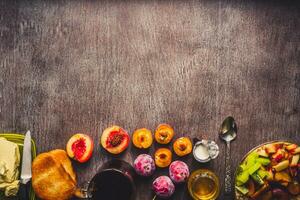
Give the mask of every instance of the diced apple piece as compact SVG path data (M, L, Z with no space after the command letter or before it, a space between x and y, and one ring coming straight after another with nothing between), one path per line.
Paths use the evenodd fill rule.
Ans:
M272 159L271 162L271 164L269 165L274 166L276 165L280 162L275 161L277 160Z
M276 153L276 149L277 150L275 145L273 144L266 144L265 147L266 152L269 154L271 154Z
M285 156L285 151L282 149L278 149L275 154L272 155L272 158L276 160L278 162L280 162Z
M275 142L277 143L272 143L275 145L276 149L282 148L283 147L285 143L283 142Z
M295 144L291 144L287 146L286 145L286 150L291 151L297 148L298 146Z
M291 167L293 167L297 166L298 162L299 162L300 154L296 154L298 155L293 155L292 160L290 164Z
M281 171L285 169L289 166L289 161L287 160L285 160L281 162L274 166L273 167L277 172Z
M265 149L258 149L257 151L258 155L264 157L268 157L269 156Z
M274 179L279 182L291 182L291 179L290 175L286 172L277 172L275 175Z
M293 154L297 154L300 153L300 147L298 147L290 152Z
M287 159L289 159L291 156L291 154L287 152L285 152L284 158Z

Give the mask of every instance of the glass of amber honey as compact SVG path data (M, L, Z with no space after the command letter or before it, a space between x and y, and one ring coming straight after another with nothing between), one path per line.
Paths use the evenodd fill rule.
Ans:
M194 171L190 176L188 180L188 189L190 194L194 200L216 200L219 195L220 187L218 178L212 171L205 169L200 169L195 171Z

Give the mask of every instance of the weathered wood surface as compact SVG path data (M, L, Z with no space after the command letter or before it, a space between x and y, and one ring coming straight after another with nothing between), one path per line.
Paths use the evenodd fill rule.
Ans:
M220 145L221 151L219 158L205 166L198 164L190 157L185 159L194 168L207 167L214 170L223 181L224 175L224 145L218 138L217 131L222 120L228 115L235 116L239 126L238 138L232 145L232 164L234 168L247 151L258 144L275 139L282 139L300 143L300 53L300 6L296 2L282 1L226 1L220 0L202 1L9 1L0 1L0 131L14 131L21 132L28 129L32 130L39 152L47 151L55 148L64 148L69 137L76 132L89 133L96 142L104 128L113 124L118 124L131 132L140 127L146 127L152 130L161 122L166 122L175 127L177 137L184 135L192 137L203 137L215 140ZM107 160L113 158L97 146L91 161L85 164L74 164L80 184L90 179L96 171L97 167ZM138 200L151 200L150 180L138 180ZM186 190L181 187L172 199L181 200L190 199ZM140 151L130 149L121 157L130 163ZM161 170L155 176L166 173L166 170Z

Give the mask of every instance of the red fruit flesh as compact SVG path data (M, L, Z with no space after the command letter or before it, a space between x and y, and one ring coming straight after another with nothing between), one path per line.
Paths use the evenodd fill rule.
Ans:
M280 154L278 155L274 158L276 161L276 162L280 162L283 157L284 156Z
M112 148L116 147L121 144L121 143L125 136L126 136L124 132L123 133L121 129L120 131L114 131L110 133L108 138L107 139L106 144L107 148Z
M108 137L106 141L106 147L109 148L113 148L118 147L126 138L127 140L128 135L124 130L120 128L118 131L112 131L110 132Z
M94 144L92 140L89 136L84 134L79 133L74 135L69 139L69 140L66 146L66 149L69 156L70 157L82 163L87 161L88 160L89 160L92 155L94 146Z
M118 154L124 151L128 146L130 141L130 137L128 133L125 130L118 126L111 126L113 127L106 128L103 132L101 136L100 142L103 147L109 152L113 154Z
M76 160L80 160L86 151L86 140L83 138L78 139L80 140L75 141L72 145L72 151L74 152L74 156Z

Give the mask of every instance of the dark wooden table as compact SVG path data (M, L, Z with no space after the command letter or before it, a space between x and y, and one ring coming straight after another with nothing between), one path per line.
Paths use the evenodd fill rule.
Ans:
M194 169L206 167L216 172L222 183L224 176L224 144L218 139L218 129L224 117L231 115L235 117L239 127L238 138L232 145L232 166L236 166L245 153L258 144L275 139L282 139L300 143L300 5L290 1L225 1L221 0L201 1L7 1L0 1L0 132L12 131L23 132L30 129L37 144L38 152L42 152L57 148L64 148L69 137L75 133L81 132L90 134L97 144L101 133L107 127L113 124L120 125L131 133L138 128L145 127L154 130L159 123L166 122L175 127L176 137L183 136L206 138L217 141L221 150L219 157L207 165L198 164L190 157L184 159ZM74 164L80 185L89 180L96 171L97 167L112 157L97 145L92 158L87 164ZM138 200L151 200L152 194L150 187L151 180L138 180ZM131 163L140 152L130 147L121 158ZM172 199L177 200L190 199L186 189L181 185ZM153 178L161 174L166 174L166 170L159 170ZM151 149L150 154L157 147L156 143Z

